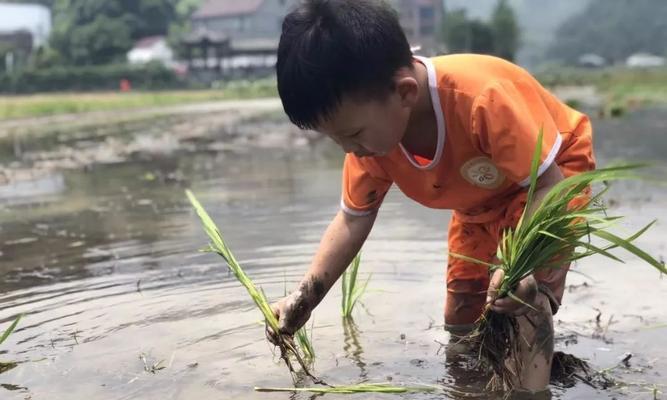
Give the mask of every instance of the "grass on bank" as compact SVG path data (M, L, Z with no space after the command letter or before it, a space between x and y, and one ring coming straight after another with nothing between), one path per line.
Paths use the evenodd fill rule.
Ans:
M213 101L273 97L277 95L276 85L274 80L267 79L254 81L237 81L218 85L215 89L205 90L189 90L148 92L134 91L125 93L113 92L56 93L29 95L0 95L0 120L7 119L99 111L110 111L189 104Z
M536 72L536 76L541 83L547 87L566 86L594 86L603 98L607 108L621 107L626 108L635 108L648 105L667 105L667 67L645 68L610 67L595 69L588 68L562 67L545 67L540 71Z

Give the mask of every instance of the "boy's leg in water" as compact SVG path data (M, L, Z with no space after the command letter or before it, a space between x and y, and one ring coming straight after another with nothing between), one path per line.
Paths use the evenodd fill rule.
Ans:
M554 340L553 315L558 311L564 292L566 275L570 267L569 263L560 268L543 270L533 274L538 283L539 291L534 306L535 310L530 310L526 315L516 318L519 325L520 363L523 367L522 371L518 371L515 387L520 388L530 393L547 392L550 379L554 348ZM494 238L494 242L498 243L506 230L516 226L523 213L526 203L526 193L522 192L514 198L508 206L503 218L488 224L488 228ZM509 365L517 365L511 361Z
M554 339L552 316L558 309L563 293L565 277L569 268L569 264L560 269L544 271L535 275L540 283L540 292L536 301L536 311L531 311L526 315L518 318L521 342L521 360L524 367L520 374L520 382L515 385L530 393L541 392L548 395L547 390L551 373ZM447 295L445 311L445 328L451 334L446 354L453 362L447 365L460 364L461 355L472 353L472 348L461 339L471 331L485 304L485 292L488 287L488 271L486 267L449 256L447 276ZM517 221L521 213L509 211L502 220L486 224L478 224L464 223L453 216L449 228L449 251L490 262L494 259L498 241L502 231ZM516 209L524 205L519 202Z
M444 316L445 322L445 329L454 335L462 336L470 331L481 314L486 300L486 293L489 283L489 274L486 266L464 260L449 254L446 275L446 292ZM482 224L469 223L461 222L454 213L450 221L448 232L448 248L449 252L477 259L486 262L490 262L496 253L496 243Z
M462 339L471 332L484 307L489 280L488 267L465 261L449 254L446 275L447 287L444 312L445 328L449 333L449 339L444 349L446 371L448 378L452 379L455 387L464 387L477 386L482 391L492 376L479 367L477 356L470 344ZM491 237L481 224L465 223L458 219L453 215L450 222L448 232L448 251L483 260L491 260L496 252L496 246Z
M542 293L538 293L535 303L536 310L532 310L525 315L517 318L519 326L520 355L522 370L515 384L517 398L524 394L531 398L539 393L539 399L550 399L548 388L551 374L551 367L554 349L554 334L551 303L548 297ZM487 383L492 376L489 371L488 375L481 371L474 371L477 355L470 344L460 339L471 331L461 330L457 332L450 332L450 339L445 351L448 374L459 384L469 384L473 382ZM513 360L507 363L512 369L515 364Z
M517 388L533 393L541 392L547 390L549 385L554 348L554 333L551 304L547 296L539 292L534 305L535 310L530 310L527 314L517 317L519 328L519 357L522 368L518 375L518 380L515 384ZM516 365L510 362L510 366Z
M525 315L517 318L519 324L521 343L520 349L521 364L524 368L521 372L521 387L531 392L546 390L550 380L553 359L555 335L553 324L553 317L558 311L563 295L566 276L571 264L566 264L560 268L546 271L537 275L539 291L534 306L536 310L531 310Z

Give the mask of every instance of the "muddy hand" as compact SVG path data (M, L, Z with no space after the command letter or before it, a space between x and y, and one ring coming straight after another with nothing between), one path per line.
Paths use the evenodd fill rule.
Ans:
M504 296L498 299L498 291L504 277L504 270L498 269L492 275L487 293L487 303L493 311L503 314L510 314L516 316L524 315L532 309L529 305L534 304L538 291L537 283L532 274L520 281L513 294L522 301L518 301L508 296Z
M278 321L279 335L287 335L291 336L307 322L311 314L311 307L309 307L307 300L303 298L301 291L298 290L281 299L277 302L271 305L271 308ZM266 337L273 345L278 345L279 341L278 337L271 327L266 324Z

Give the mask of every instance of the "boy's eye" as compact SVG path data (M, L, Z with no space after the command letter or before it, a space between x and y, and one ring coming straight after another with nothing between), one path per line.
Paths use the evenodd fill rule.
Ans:
M364 130L362 129L359 130L348 137L355 137L360 135L360 133Z

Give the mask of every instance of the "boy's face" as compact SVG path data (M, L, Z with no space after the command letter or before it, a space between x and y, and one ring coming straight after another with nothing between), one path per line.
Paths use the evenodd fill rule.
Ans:
M384 156L393 150L400 142L406 130L412 105L411 98L406 98L398 87L384 100L364 100L350 96L345 97L332 116L318 125L317 130L329 136L347 153L354 153L357 157L378 156Z

